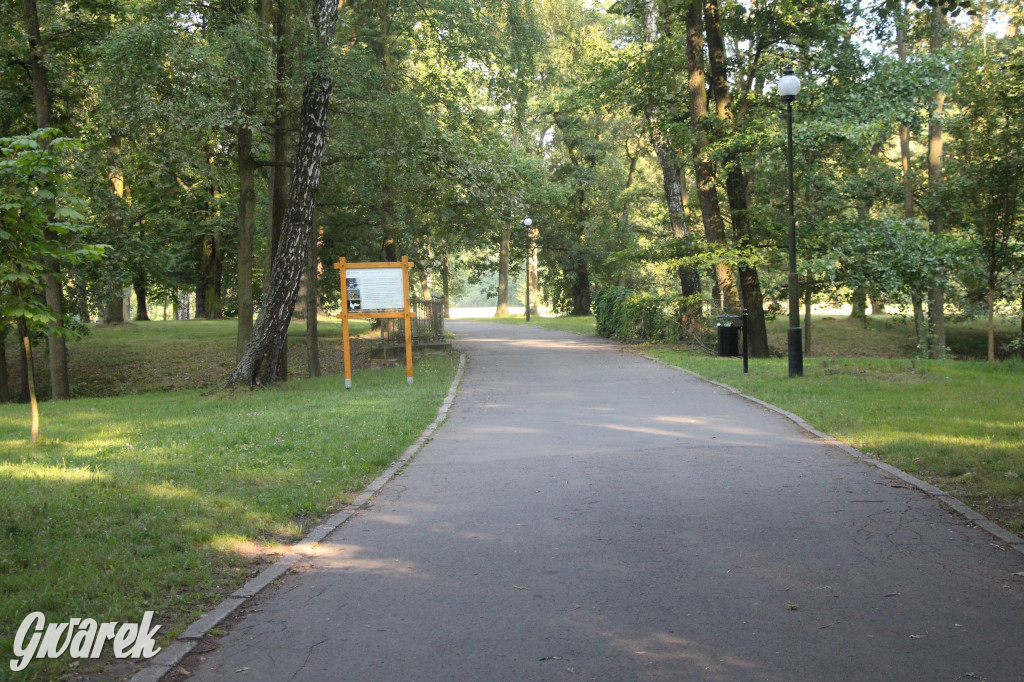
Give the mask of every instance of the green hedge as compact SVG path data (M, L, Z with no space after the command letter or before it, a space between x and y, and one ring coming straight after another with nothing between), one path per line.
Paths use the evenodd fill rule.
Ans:
M656 296L620 287L606 287L598 292L592 306L596 321L596 332L600 336L626 342L673 343L681 340L684 330L680 323L683 310L689 301L685 298Z

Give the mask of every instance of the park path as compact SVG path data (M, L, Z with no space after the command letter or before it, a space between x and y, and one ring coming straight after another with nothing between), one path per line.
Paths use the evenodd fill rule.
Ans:
M197 680L384 680L388 681L599 680L964 680L1011 681L1024 679L1024 583L1024 558L916 489L816 438L762 406L601 341L532 327L453 321L459 347L469 355L465 378L448 420L406 469L360 512L326 539L315 556L256 600L192 673Z

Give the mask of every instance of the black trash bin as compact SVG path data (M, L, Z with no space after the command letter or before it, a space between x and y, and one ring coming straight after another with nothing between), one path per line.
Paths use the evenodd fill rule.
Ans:
M741 327L728 324L718 324L717 329L718 337L718 357L735 357L740 355L739 348L739 334Z

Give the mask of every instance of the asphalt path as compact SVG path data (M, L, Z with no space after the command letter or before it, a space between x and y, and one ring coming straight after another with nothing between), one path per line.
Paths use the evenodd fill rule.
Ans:
M822 441L762 406L599 340L531 327L452 321L458 346L469 356L464 380L447 422L409 465L369 505L327 538L314 557L261 596L190 672L199 680L779 680L1015 681L1024 679L1024 578L1024 558L926 494Z

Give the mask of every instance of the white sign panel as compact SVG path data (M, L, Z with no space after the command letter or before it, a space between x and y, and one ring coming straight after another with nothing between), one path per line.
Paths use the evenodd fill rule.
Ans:
M403 267L375 268L359 269L351 268L346 271L347 305L349 313L362 312L400 312L404 310Z

